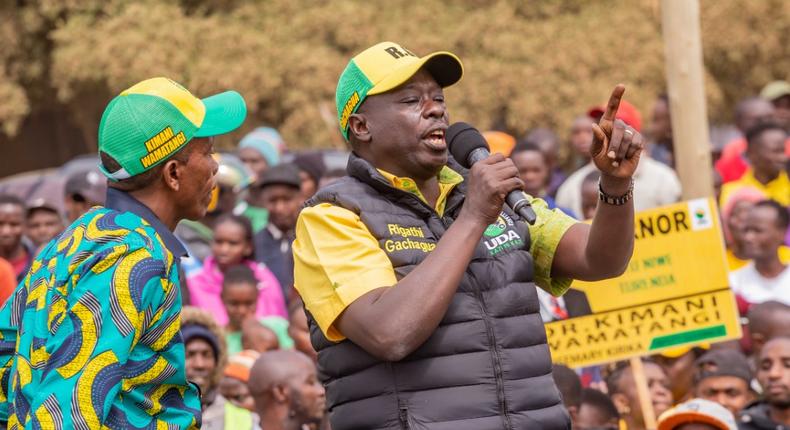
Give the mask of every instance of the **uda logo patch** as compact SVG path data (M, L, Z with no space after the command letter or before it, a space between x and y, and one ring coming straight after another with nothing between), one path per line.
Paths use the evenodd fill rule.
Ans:
M514 223L513 219L502 211L496 222L488 226L483 233L484 243L489 253L493 256L510 249L520 248L524 246L525 242L517 232L513 229Z

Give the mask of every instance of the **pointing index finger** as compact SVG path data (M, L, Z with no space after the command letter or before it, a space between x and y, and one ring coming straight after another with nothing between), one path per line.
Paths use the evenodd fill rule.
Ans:
M625 86L622 84L618 84L614 89L607 104L606 110L601 118L603 120L614 121L620 104L621 99L625 91Z

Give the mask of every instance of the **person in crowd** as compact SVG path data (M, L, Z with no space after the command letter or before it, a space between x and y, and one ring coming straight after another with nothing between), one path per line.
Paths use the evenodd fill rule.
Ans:
M677 347L667 349L651 357L657 363L663 367L669 378L673 399L673 403L678 403L687 400L693 385L694 367L695 360L705 353L709 345L704 345L704 349L700 347Z
M777 337L768 341L761 350L757 358L756 378L763 390L763 399L751 405L740 413L740 430L785 430L790 428L790 337Z
M658 430L738 430L735 418L732 413L717 403L708 400L696 398L698 399L692 399L673 408L667 411L658 418Z
M584 177L581 186L581 210L582 208L581 218L586 220L593 219L595 215L599 199L598 192L598 185L600 178L600 173L597 171L592 171Z
M305 355L297 351L281 350L263 353L256 361L252 368L249 383L250 391L254 399L255 409L259 417L261 430L301 430L307 426L312 429L320 425L325 416L326 400L324 388L318 380L315 364ZM370 413L379 413L371 409Z
M748 145L746 154L751 165L738 180L723 184L720 205L725 206L734 191L747 186L756 188L770 198L785 206L790 205L790 180L786 171L785 172L788 157L784 150L787 132L777 124L772 122L765 122L757 125L747 131L746 138Z
M64 187L64 206L66 214L67 223L70 224L94 206L100 206L104 205L107 191L107 180L98 168L92 169L80 170L73 173L67 178Z
M200 388L200 396L202 415L202 429L212 430L225 428L225 405L227 401L219 392L218 388L227 360L227 354L223 337L223 331L209 312L193 307L185 306L181 314L181 335L184 343L186 375L189 381Z
M750 307L747 314L748 322L748 332L750 352L756 360L765 344L771 339L778 337L790 337L790 308L787 304L776 301L767 301L762 303L756 304Z
M709 351L696 360L694 367L694 371L692 395L697 398L701 398L718 403L730 411L737 418L741 410L754 400L755 396L751 388L752 374L748 359L738 350L726 348L722 348Z
M767 198L765 194L753 187L743 187L734 191L724 206L721 207L722 228L725 240L728 266L729 271L733 271L743 267L748 263L749 259L744 253L743 238L743 234L746 218L754 204Z
M187 279L192 305L209 311L221 326L226 326L229 322L229 314L225 307L232 308L234 314L241 315L230 329L237 332L240 328L239 322L243 320L252 306L248 299L252 297L256 297L254 317L262 317L273 315L288 318L282 291L276 278L266 266L252 260L253 254L252 228L249 220L243 216L227 214L220 217L215 223L212 246L212 255L205 259L202 269ZM224 279L229 270L240 265L248 269L239 268L234 271L231 278L225 284ZM250 271L254 276L253 280L248 279ZM255 287L255 292L249 287Z
M573 152L568 159L568 171L575 171L583 167L589 163L590 159L590 147L593 140L593 119L586 115L580 115L573 119L569 132L569 141Z
M530 131L523 140L528 142L532 142L543 154L546 164L547 175L546 190L546 195L553 197L556 195L557 191L566 178L566 174L559 165L559 160L560 140L555 132L547 128L537 128Z
M249 350L244 350L234 354L229 354L228 363L224 369L223 376L219 384L219 392L227 401L235 407L243 409L251 412L255 411L254 399L253 399L248 386L250 376L250 372L255 362L260 355L259 351ZM245 414L249 417L251 414Z
M1 384L0 424L22 427L38 427L40 417L47 414L51 428L104 428L152 427L191 428L201 426L199 390L186 377L184 344L179 333L181 305L179 260L187 252L171 232L182 218L197 219L205 215L217 166L213 156L213 136L234 131L246 118L246 104L238 92L229 91L201 100L170 79L159 77L139 82L110 101L101 118L98 132L99 168L109 180L105 206L88 211L39 253L24 281L0 311L0 380L18 382ZM12 371L26 368L27 381L11 376ZM24 306L32 298L37 297L42 306ZM40 355L38 345L51 345L47 353Z
M281 156L285 147L283 139L275 129L270 127L258 127L241 139L237 153L241 161L246 165L247 169L252 175L252 183L260 179L267 169L275 166L281 162ZM268 223L268 210L256 204L258 197L254 190L249 189L245 199L240 202L234 213L247 216L251 220L255 233L259 232Z
M336 101L342 133L353 149L348 165L349 177L321 190L300 214L294 248L296 285L308 312L311 335L325 384L333 428L377 428L419 422L428 427L452 425L457 429L497 427L508 421L514 429L538 424L548 428L564 428L570 424L550 375L551 361L535 295L536 284L559 296L567 290L571 278L602 279L618 275L626 268L633 244L633 208L630 201L631 177L644 142L641 135L614 117L625 87L615 87L592 144L595 165L602 171L603 200L592 226L577 222L560 211L549 211L542 199L531 200L538 219L532 227L503 204L506 193L524 187L513 162L495 153L466 172L449 155L444 133L450 121L442 89L460 80L463 69L457 57L446 52L420 57L393 42L382 42L353 57L339 79ZM496 382L517 374L519 378L503 386ZM527 247L523 239L529 233L533 247ZM507 246L493 239L509 237ZM411 387L406 393L397 390L404 385ZM376 377L383 371L390 375L383 379Z
M281 148L284 148L284 143L282 138L275 128L267 127L258 127L243 137L239 143L237 153L239 158L255 176L257 180L268 169L280 163Z
M606 378L607 390L618 411L625 430L646 430L636 385L629 362L620 362ZM654 362L644 360L644 371L654 412L658 416L667 410L672 406L672 395L669 378L661 366Z
M319 189L329 185L335 182L346 175L346 171L342 167L337 169L332 169L327 171L321 178L319 184Z
M310 152L296 155L293 160L293 164L297 167L300 179L300 187L303 201L312 197L318 189L318 185L326 167L324 163L322 154L319 152Z
M274 273L283 289L284 296L289 299L292 288L294 266L292 252L292 245L295 235L295 228L298 215L304 200L300 188L304 183L297 168L290 164L281 164L267 171L258 183L254 185L260 196L259 204L269 211L269 224L254 237L255 260L265 264Z
M520 141L514 148L510 156L519 171L519 175L524 184L524 192L531 196L543 199L546 203L549 209L553 209L557 207L555 202L551 195L547 194L547 188L551 166L544 152L536 145L529 141ZM573 217L576 217L568 208L560 208L560 210ZM597 187L596 189L596 201L597 199Z
M772 103L775 109L775 113L776 121L790 133L790 84L786 81L773 81L765 86L760 93L760 97Z
M665 94L660 94L654 103L650 125L647 135L650 139L650 143L648 147L651 158L668 166L674 168L674 146L668 96Z
M574 370L560 364L554 364L552 368L552 376L559 391L562 397L563 403L571 418L572 423L576 422L581 402L582 386L581 380Z
M677 202L681 196L681 185L676 173L669 167L651 158L647 153L643 152L633 177L634 183L634 206L636 211L644 210ZM573 173L568 178L560 187L557 193L556 202L558 206L569 208L573 213L582 214L581 195L581 188L584 178L596 169L593 163L589 162L585 166ZM621 107L618 111L618 119L620 119L637 131L641 129L641 115L631 104L621 100ZM603 111L601 107L591 108L589 113L592 118L599 118Z
M775 111L771 103L759 97L752 96L741 100L735 106L735 125L741 135L733 140L725 144L720 157L715 164L715 168L721 175L724 184L740 179L748 169L749 165L748 157L744 157L748 144L745 136L749 130L762 123L770 122L775 120Z
M25 220L26 207L24 202L16 196L10 195L0 195L0 257L6 260L12 265L17 282L20 282L26 274L33 260L36 251L24 240Z
M226 271L222 282L221 299L228 321L225 326L226 340L229 354L236 354L242 350L242 330L244 322L248 319L260 320L269 318L273 315L277 318L283 319L271 305L271 300L268 300L269 314L257 315L258 306L261 293L259 289L260 282L256 276L255 272L250 266L241 264L231 267ZM282 298L278 295L277 299Z
M288 334L293 340L295 349L303 353L309 357L315 362L317 362L317 354L310 340L310 333L307 318L301 298L297 295L294 299L289 302L289 318Z
M17 285L16 276L12 265L8 261L3 258L0 258L0 306L2 306L11 295Z
M619 426L620 416L616 407L610 398L605 394L598 390L590 388L583 388L581 395L581 401L576 420L572 427L577 430L618 430Z
M41 198L30 203L27 208L25 224L25 236L32 242L33 248L37 251L62 232L65 227L61 216L55 205L48 202Z
M490 153L499 153L507 157L510 156L516 144L516 139L511 135L502 131L486 131L481 133L489 146Z
M267 351L279 349L281 346L278 337L278 333L276 333L259 320L252 318L246 318L242 324L241 335L240 337L243 350L253 350L262 353ZM287 334L287 327L282 331ZM284 346L283 349L291 349Z
M787 208L772 200L765 200L755 204L746 215L743 231L743 254L751 260L747 265L734 271L729 274L730 285L734 293L749 303L760 303L773 299L790 305L790 268L779 259L779 249L783 244L790 220Z

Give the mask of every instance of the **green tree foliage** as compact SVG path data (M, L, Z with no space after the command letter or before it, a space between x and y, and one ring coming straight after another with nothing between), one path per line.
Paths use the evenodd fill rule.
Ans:
M53 102L64 104L88 143L85 150L95 147L96 128L104 105L112 95L141 79L161 75L171 77L201 95L233 87L244 95L252 115L244 129L220 142L227 147L252 127L265 123L279 127L291 148L343 146L336 128L334 93L335 81L351 55L380 40L396 40L418 53L444 49L457 53L463 59L466 73L460 84L446 91L453 120L469 120L481 128L502 128L518 135L535 126L550 126L564 134L572 118L592 105L604 102L616 82L627 84L626 97L647 115L654 97L665 89L659 0L621 1L550 0L539 2L516 0L472 0L415 2L406 0L341 1L278 0L256 1L230 0L133 1L127 0L21 0L0 5L0 132L13 138L23 120L41 106ZM702 0L702 22L709 114L715 123L729 120L732 105L738 98L755 93L771 79L786 79L790 64L790 2L783 0Z

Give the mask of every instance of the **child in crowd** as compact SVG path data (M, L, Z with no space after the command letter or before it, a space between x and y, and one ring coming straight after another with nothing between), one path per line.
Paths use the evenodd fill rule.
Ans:
M606 378L607 390L621 418L620 428L631 430L646 430L645 424L635 382L629 361L618 362ZM644 373L647 381L650 398L655 415L659 416L672 406L672 395L669 378L663 368L655 362L643 359Z
M302 299L298 296L290 301L288 308L290 316L288 330L288 334L294 343L294 348L308 356L315 362L317 362L317 353L314 349L311 342L309 329Z
M243 321L240 338L242 350L253 350L262 353L273 350L280 349L292 349L292 343L284 345L280 345L280 336L287 336L287 326L281 329L279 333L269 327L266 320L260 321L253 318L249 318ZM281 321L287 325L287 321L278 317Z
M258 309L260 293L257 279L253 270L246 265L237 265L228 269L225 274L220 297L227 316L226 331L226 338L229 354L234 354L246 349L254 349L260 352L267 350L289 345L289 340L287 334L287 321L278 314L262 316L258 316L257 309ZM243 347L244 332L247 332L247 336L256 347Z
M245 350L233 355L229 359L228 364L225 368L223 377L220 381L219 386L220 394L231 404L238 408L246 410L250 412L254 412L254 400L247 385L250 375L250 371L255 361L260 355L257 351L249 350ZM249 416L249 413L245 414L241 413L238 415L245 415ZM235 428L232 430L240 430Z
M187 281L192 305L209 311L220 325L226 326L229 322L229 314L223 299L224 284L230 285L225 294L228 306L235 314L246 315L252 308L254 317L276 316L287 319L287 314L281 288L276 278L266 267L252 260L253 251L252 238L252 228L249 220L241 216L229 214L220 217L214 227L214 238L212 244L212 255L206 258L200 271L188 277ZM251 284L255 288L239 289L233 287L243 283ZM235 323L237 327L229 327L229 331L240 331L240 320ZM254 297L254 303L249 303L250 297ZM241 266L247 269L237 268L233 266ZM225 283L226 276L230 277Z

